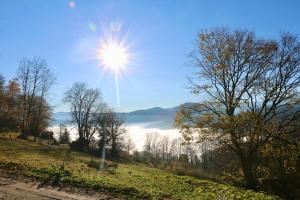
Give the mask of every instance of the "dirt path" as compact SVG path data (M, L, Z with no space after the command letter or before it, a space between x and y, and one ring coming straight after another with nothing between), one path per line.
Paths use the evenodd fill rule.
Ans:
M98 193L90 194L85 195L81 193L72 192L72 193L64 191L59 191L58 188L49 187L45 187L39 188L38 183L34 182L26 182L18 180L14 180L9 178L4 178L0 176L0 200L28 200L26 199L33 200L94 200L98 199L103 200L120 200L120 198L116 198L111 196L107 194Z

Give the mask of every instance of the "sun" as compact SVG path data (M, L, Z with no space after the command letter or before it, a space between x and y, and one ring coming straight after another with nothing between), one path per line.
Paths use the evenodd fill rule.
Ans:
M105 34L104 32L104 37L100 39L99 43L96 49L96 59L101 62L99 63L99 67L101 67L103 74L107 72L108 71L112 72L115 82L116 92L117 106L120 106L120 100L119 83L119 79L122 75L122 74L126 69L127 65L132 62L132 53L129 53L130 47L131 45L126 42L125 38L121 38L117 37L113 34Z
M128 62L128 53L126 52L126 48L123 47L122 44L115 41L111 41L107 42L103 42L98 50L98 56L102 64L103 65L107 68L115 72L117 72L125 68L125 67Z

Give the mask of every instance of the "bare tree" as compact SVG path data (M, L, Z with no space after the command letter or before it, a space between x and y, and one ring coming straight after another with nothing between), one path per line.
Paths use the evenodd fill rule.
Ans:
M135 145L131 138L129 137L131 136L126 135L125 138L126 138L124 142L124 149L127 154L128 158L135 150Z
M68 90L65 93L64 101L70 105L72 117L73 122L76 123L78 133L79 137L77 141L78 147L82 150L89 148L89 144L92 138L98 130L97 123L99 122L98 117L99 119L99 113L101 113L105 110L106 106L102 101L100 92L98 89L94 89L88 88L86 84L78 82L73 84L73 86Z
M195 167L199 161L198 157L200 153L199 148L197 144L190 144L185 142L182 137L170 140L169 136L163 136L156 132L146 133L146 138L144 146L144 159L153 163L158 164L164 164L161 166L165 166L171 163L170 167L179 166L182 162L185 166L189 165L190 166L194 165Z
M159 133L155 132L150 132L152 133L147 133L146 135L144 147L144 151L147 157L151 160L152 160L156 157L157 153L157 148L160 136Z
M36 57L31 60L25 58L21 60L18 72L18 78L20 83L21 93L22 98L20 107L21 109L21 135L24 140L30 131L34 134L35 138L37 137L40 132L46 126L40 126L42 120L45 122L42 117L44 111L49 113L50 108L46 102L46 96L54 82L55 78L53 74L49 69L46 60Z
M48 68L44 68L41 72L40 79L41 79L40 84L40 91L38 103L36 106L37 106L36 119L34 123L35 128L36 130L36 134L34 134L36 141L36 138L40 132L38 128L38 126L45 118L45 116L43 116L45 112L45 108L49 112L51 108L47 106L46 107L45 100L46 98L50 89L54 83L55 79L54 75L53 74ZM49 118L51 117L50 115Z

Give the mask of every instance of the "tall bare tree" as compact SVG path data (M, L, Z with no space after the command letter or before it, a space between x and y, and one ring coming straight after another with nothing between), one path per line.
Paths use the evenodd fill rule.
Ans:
M42 113L45 112L50 112L50 108L46 102L46 97L50 89L54 82L55 78L53 74L48 67L46 60L42 59L37 57L31 60L25 58L21 60L18 72L18 78L20 83L21 93L21 125L20 123L21 131L21 135L24 140L31 131L36 138L40 132L46 126L41 126L42 116L47 116Z

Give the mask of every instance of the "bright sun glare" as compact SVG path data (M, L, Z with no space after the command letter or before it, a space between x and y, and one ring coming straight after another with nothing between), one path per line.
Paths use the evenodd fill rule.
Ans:
M111 41L112 42L103 43L100 48L98 54L99 58L104 66L115 72L117 72L125 67L128 62L128 55L125 48L119 43Z
M101 41L99 48L97 50L97 57L100 61L102 66L104 67L104 71L106 71L105 69L112 71L114 75L116 90L117 106L119 106L120 105L119 82L118 78L121 73L121 71L125 69L126 66L129 62L129 54L127 50L127 46L124 46L122 40L119 40L121 41L115 39L109 38L110 39L105 39Z

